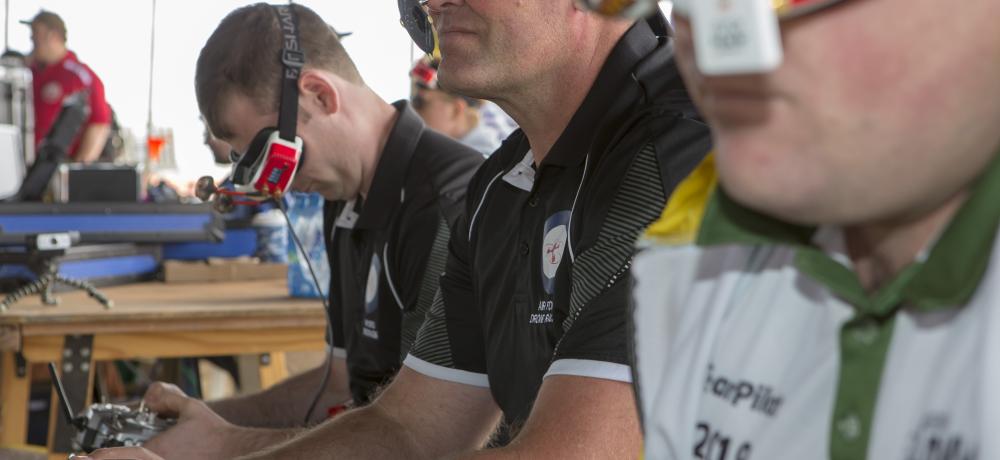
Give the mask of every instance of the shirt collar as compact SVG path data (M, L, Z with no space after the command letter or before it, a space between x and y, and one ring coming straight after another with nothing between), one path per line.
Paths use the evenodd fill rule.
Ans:
M602 129L612 129L621 125L624 117L628 116L642 97L642 88L633 75L637 65L656 51L673 53L669 46L659 48L660 42L649 22L639 20L627 31L612 50L584 100L542 163L566 167L582 163L596 140L615 133L601 133ZM655 22L662 18L662 13L651 19Z
M374 174L372 184L359 212L356 228L367 229L381 229L387 227L396 209L402 201L407 170L417 145L424 132L424 123L405 99L392 104L400 113L387 139Z
M67 61L76 61L77 57L73 51L67 50L66 54L58 61L54 63L48 65L42 66L38 63L32 63L31 67L33 71L38 72L43 72L53 68L58 68L64 66Z
M796 266L852 303L875 314L888 314L904 300L917 309L927 311L965 305L975 292L990 262L1000 222L1000 156L998 153L973 187L971 194L934 243L920 257L877 292L868 294L863 291L853 270L826 253L815 244L816 228L790 224L761 214L739 205L718 188L707 206L696 243L703 246L730 244L763 245L785 245L797 248Z
M534 187L536 172L534 166L533 152L529 149L520 162L514 165L503 177L504 181L523 191L530 193Z

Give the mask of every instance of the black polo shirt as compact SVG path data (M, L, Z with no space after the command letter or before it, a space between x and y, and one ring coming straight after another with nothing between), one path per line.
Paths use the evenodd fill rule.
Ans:
M426 128L420 118L404 100L393 104L400 113L384 147L366 200L326 202L324 221L331 275L330 298L334 354L346 358L351 392L356 404L367 403L375 389L393 377L415 336L437 288L437 278L444 268L450 226L455 224L463 209L468 181L484 160L481 154L441 134Z
M634 243L641 231L659 216L672 189L696 166L710 148L710 134L691 104L673 62L669 27L661 14L633 26L612 51L585 99L544 161L535 168L528 139L517 130L486 163L471 181L465 213L451 239L448 263L438 296L404 365L439 379L488 387L515 431L527 417L545 375L563 374L630 382L626 325L629 269Z

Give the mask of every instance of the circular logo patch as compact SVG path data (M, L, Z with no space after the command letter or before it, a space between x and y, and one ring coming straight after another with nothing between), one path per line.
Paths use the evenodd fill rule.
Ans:
M366 311L369 314L373 313L377 306L377 298L380 272L381 270L381 264L378 256L373 256L367 280L365 293Z
M565 246L567 239L567 225L560 225L546 232L543 242L542 267L544 276L550 279L554 278L561 262L565 250Z
M45 103L52 104L60 102L63 95L62 86L57 82L51 82L43 86L41 93L42 98Z

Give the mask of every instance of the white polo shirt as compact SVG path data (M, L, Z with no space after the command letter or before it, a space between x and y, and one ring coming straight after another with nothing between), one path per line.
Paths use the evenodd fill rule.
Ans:
M634 290L635 376L644 424L646 458L731 460L812 459L970 460L1000 459L1000 245L994 244L1000 221L1000 155L976 186L974 193L934 244L915 262L873 295L864 292L846 256L840 230L796 227L742 208L717 189L706 202L695 240L687 242L669 203L664 221L650 228L633 265ZM714 189L710 163L702 166L674 195L690 200Z

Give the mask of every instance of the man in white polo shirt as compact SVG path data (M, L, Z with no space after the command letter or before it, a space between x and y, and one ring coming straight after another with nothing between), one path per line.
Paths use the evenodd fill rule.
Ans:
M776 69L747 74L707 75L696 37L699 19L676 14L678 66L713 132L716 154L675 191L662 220L649 229L633 266L636 382L644 422L646 458L751 459L1000 459L1000 245L995 243L1000 217L1000 37L996 27L1000 6L995 0L971 0L950 6L931 0L813 1L773 2L789 8L778 12L784 59Z

